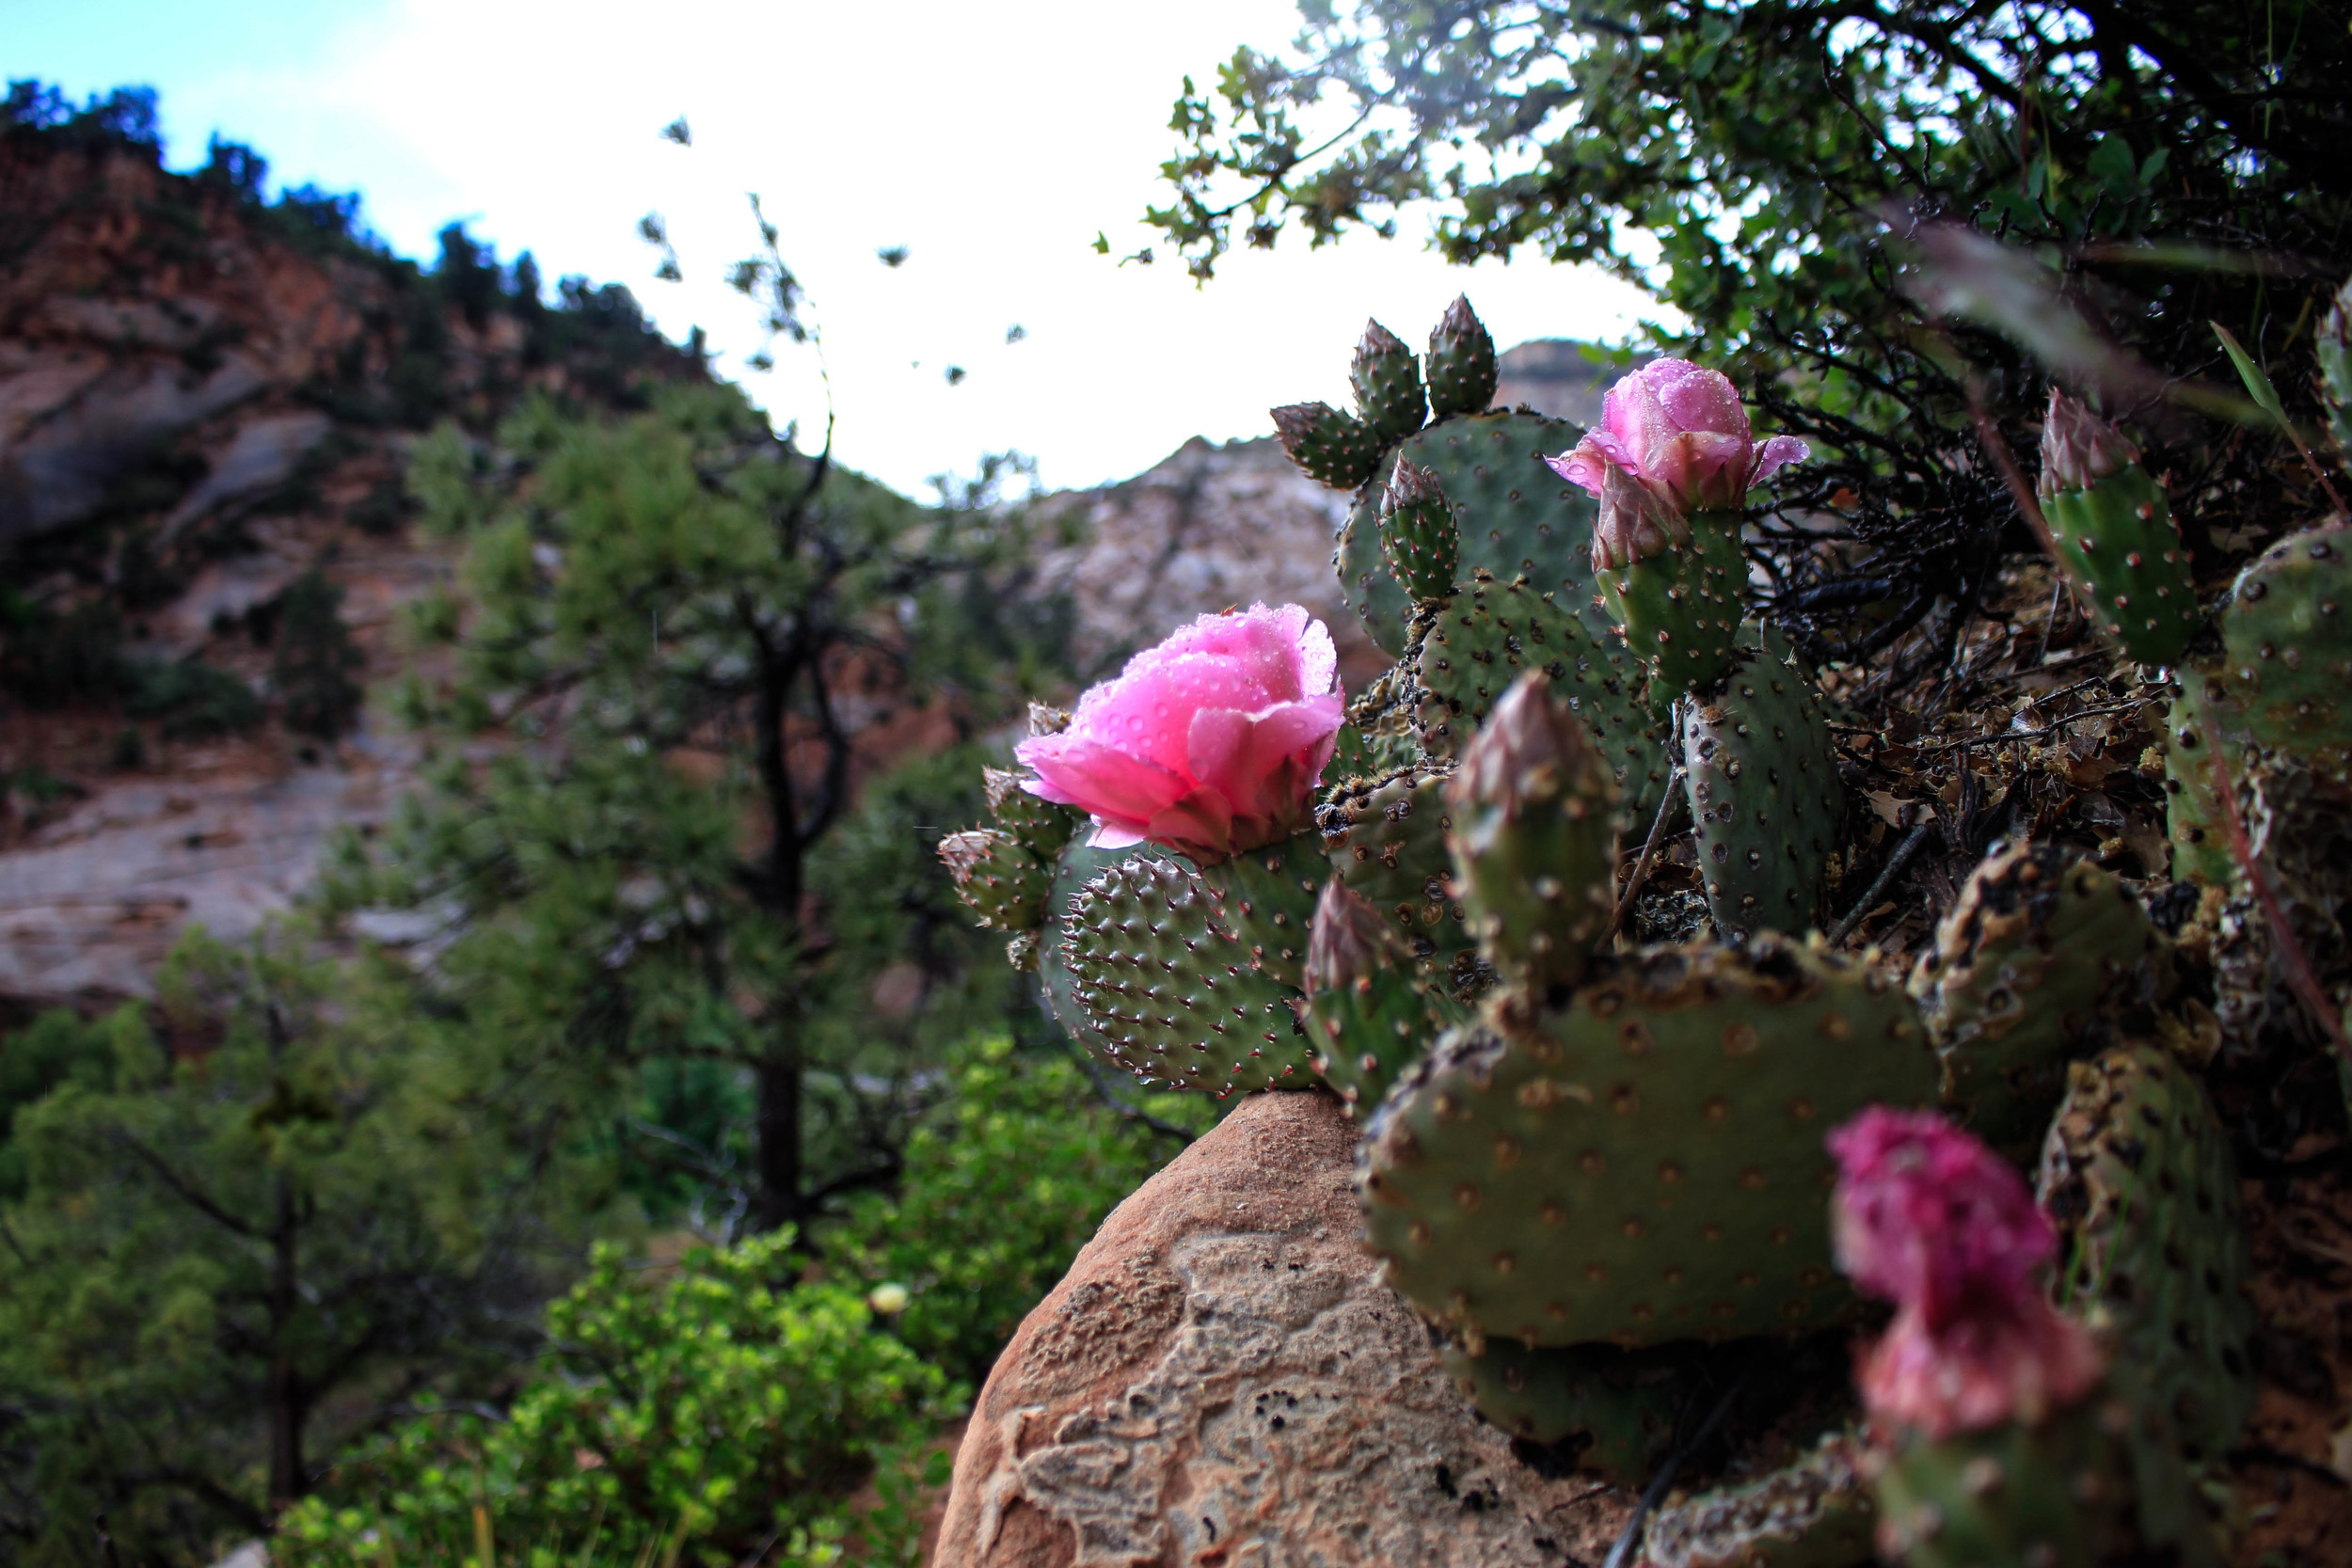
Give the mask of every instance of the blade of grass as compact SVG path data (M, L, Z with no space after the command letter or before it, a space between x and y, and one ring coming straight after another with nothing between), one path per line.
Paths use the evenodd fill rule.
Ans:
M2286 413L2272 380L2230 330L2217 322L2210 324L2256 404L2286 434L2339 514L2347 511L2344 500L2322 467L2301 432Z

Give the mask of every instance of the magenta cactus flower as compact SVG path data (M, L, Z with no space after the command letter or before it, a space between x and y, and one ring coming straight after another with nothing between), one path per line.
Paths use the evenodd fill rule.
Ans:
M1314 795L1344 716L1333 642L1326 626L1300 605L1255 605L1244 611L1204 615L1131 659L1118 677L1085 692L1064 731L1024 740L1015 754L1037 776L1023 783L1032 794L1086 811L1095 822L1091 844L1113 847L1149 840L1207 864L1292 835L1309 823Z
M1677 511L1727 510L1741 507L1747 490L1782 467L1809 458L1809 446L1800 438L1780 436L1756 444L1739 394L1727 376L1683 360L1660 358L1618 381L1605 396L1602 420L1571 451L1545 460L1553 470L1598 498L1611 467L1626 470L1669 499Z
M1984 1145L1934 1114L1872 1108L1831 1134L1827 1144L1842 1167L1832 1205L1838 1263L1861 1289L1897 1303L1898 1314L1882 1338L1862 1355L1856 1377L1865 1405L1875 1420L1938 1438L2017 1419L2035 1421L2079 1400L2101 1376L2100 1357L2086 1330L2050 1305L2038 1277L2056 1249L2055 1235L2019 1174Z

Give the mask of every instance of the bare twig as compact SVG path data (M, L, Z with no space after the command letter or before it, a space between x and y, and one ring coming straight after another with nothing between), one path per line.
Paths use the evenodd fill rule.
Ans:
M1841 942L1879 902L1928 839L1931 823L1919 822L1898 846L1884 867L1861 898L1828 934L1827 942L1833 947Z
M1626 919L1645 879L1664 834L1664 828L1679 797L1677 792L1685 777L1685 769L1677 766L1671 774L1643 847L1609 922L1595 947L1604 947L1613 940Z

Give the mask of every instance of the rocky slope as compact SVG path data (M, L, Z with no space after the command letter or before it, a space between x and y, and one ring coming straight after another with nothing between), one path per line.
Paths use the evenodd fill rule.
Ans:
M280 608L289 588L314 569L342 592L340 613L373 683L398 673L398 608L447 572L448 549L408 528L399 473L414 436L446 416L482 426L532 387L615 405L644 377L706 374L698 358L649 333L625 292L566 280L554 306L453 230L430 275L351 238L348 207L310 192L262 205L252 165L229 156L196 177L167 173L136 136L68 135L0 128L0 1010L135 994L189 922L235 937L289 904L335 831L379 820L412 775L410 743L362 707L331 741L294 733L269 705ZM1347 499L1299 477L1270 438L1216 445L1195 439L1132 481L1048 498L1044 506L1067 523L1042 576L1077 601L1083 656L1106 662L1204 610L1260 598L1308 603L1334 627L1351 675L1381 666L1339 597L1327 556ZM1601 382L1572 344L1531 343L1505 355L1503 398L1571 416L1596 408ZM225 688L191 689L191 670L227 674L263 701L255 723L236 725L202 707Z

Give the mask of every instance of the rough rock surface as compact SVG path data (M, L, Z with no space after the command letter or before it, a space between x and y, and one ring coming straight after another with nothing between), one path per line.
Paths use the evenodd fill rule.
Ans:
M982 1391L961 1448L935 1562L942 1568L1500 1568L1598 1561L1623 1523L1632 1498L1583 1476L1547 1480L1516 1458L1504 1434L1482 1423L1443 1375L1426 1333L1360 1250L1351 1180L1355 1129L1329 1096L1311 1091L1255 1095L1120 1207L1012 1340Z

